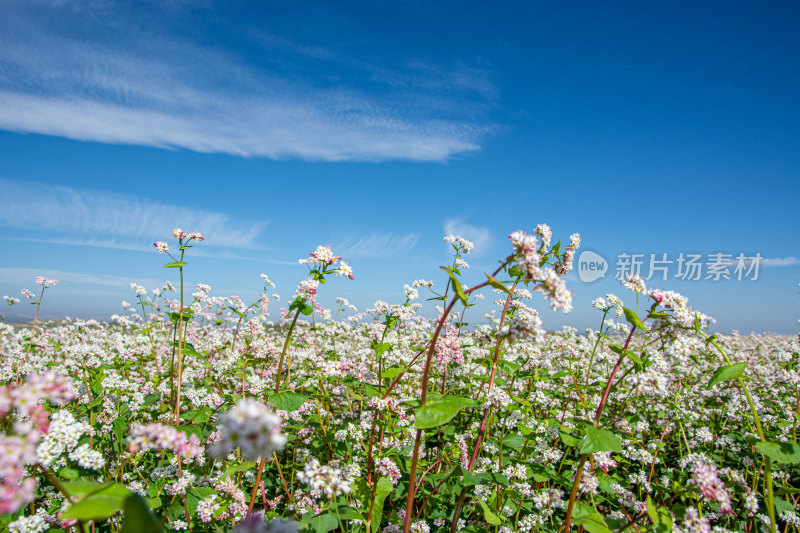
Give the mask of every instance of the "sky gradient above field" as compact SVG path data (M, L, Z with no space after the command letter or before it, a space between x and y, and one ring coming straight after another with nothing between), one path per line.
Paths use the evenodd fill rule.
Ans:
M645 276L652 256L673 261L647 283L686 294L698 309L716 318L718 330L797 332L800 315L800 98L800 8L797 3L679 3L375 2L138 2L5 0L0 10L0 293L18 297L41 274L62 281L48 292L42 315L107 318L133 297L130 281L154 288L175 277L152 247L153 240L169 240L172 227L205 233L207 240L189 253L188 281L210 283L213 293L255 299L267 272L286 302L307 270L295 263L319 244L329 244L353 266L356 280L334 279L320 290L323 305L342 295L364 310L377 299L401 303L403 284L422 278L446 283L438 266L448 261L447 233L461 234L477 245L464 280L477 284L510 251L507 233L548 222L558 240L581 232L584 246L609 262L605 278L586 284L570 273L576 308L569 316L551 312L543 298L534 299L547 329L598 327L600 316L589 303L610 290L630 299L614 277L618 254L642 254ZM699 254L705 268L698 280L679 279L677 257ZM757 279L735 279L737 255L761 258ZM715 254L730 254L729 280L705 279ZM11 312L18 319L33 315L25 301ZM482 306L471 319L478 323L489 306Z

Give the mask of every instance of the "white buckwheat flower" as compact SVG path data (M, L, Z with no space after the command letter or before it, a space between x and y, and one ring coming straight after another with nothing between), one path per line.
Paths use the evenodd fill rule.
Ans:
M209 450L209 454L214 457L222 457L238 446L243 456L252 460L270 456L273 452L283 450L287 440L281 432L281 421L271 408L252 398L244 398L233 408L218 418L221 441Z

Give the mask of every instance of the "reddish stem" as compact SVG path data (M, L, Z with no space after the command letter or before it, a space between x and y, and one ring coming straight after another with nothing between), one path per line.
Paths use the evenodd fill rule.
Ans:
M614 378L618 370L626 356L625 352L637 328L632 325L625 343L622 348L622 352L616 364L611 373L595 414L594 426L597 427L612 386ZM571 517L573 510L578 488L584 467L588 454L582 454L579 463L575 476L568 505L563 532L568 533L571 525Z

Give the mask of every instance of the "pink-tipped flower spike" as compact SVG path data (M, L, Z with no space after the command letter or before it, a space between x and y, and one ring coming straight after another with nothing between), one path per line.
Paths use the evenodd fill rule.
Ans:
M22 294L29 299L31 299L35 298L35 295L30 291L26 289L22 289L21 291L21 295Z
M540 224L535 227L534 234L537 235L541 238L541 247L543 251L547 251L550 247L552 236L552 232L550 227L546 224Z
M165 242L161 241L157 241L152 244L158 249L156 250L160 253L164 253L168 251L168 244Z
M537 242L536 237L521 230L516 230L508 236L517 253L525 254L536 251Z
M36 281L37 284L41 286L48 287L56 285L60 282L57 280L41 276L37 276Z
M188 233L188 239L190 240L194 240L198 242L202 241L206 238L203 235L197 232L190 232L192 233Z

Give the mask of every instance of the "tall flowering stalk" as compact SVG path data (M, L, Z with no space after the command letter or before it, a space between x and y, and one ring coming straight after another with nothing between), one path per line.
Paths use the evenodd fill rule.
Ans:
M775 533L777 528L776 523L774 499L774 492L771 463L771 457L766 456L764 462L764 475L766 487L765 494L767 505L767 509L770 520L770 532ZM768 444L760 419L749 389L740 374L734 379L745 394L761 444ZM707 343L715 347L729 366L726 368L733 368L731 360L725 351L716 340L715 335L709 335L701 329L701 322L698 318L695 323L695 328L698 334L704 338Z
M4 322L8 313L13 305L20 303L20 299L12 297L6 295L2 298L9 304L4 314L0 318L0 323Z
M30 302L32 305L36 305L36 309L34 319L31 327L30 342L28 346L28 351L30 351L33 345L33 338L36 330L38 315L45 291L49 287L57 285L60 281L42 276L37 276L36 283L42 287L40 295L38 300ZM34 296L30 291L22 290L23 295L33 300Z
M580 244L580 236L576 234L571 237L570 254L559 252L560 242L550 249L550 227L540 224L532 235L518 229L509 235L514 250L491 275L486 274L487 281L466 289L461 283L454 269L442 267L448 274L455 294L440 318L429 345L420 386L421 390L420 403L422 409L426 404L431 365L437 345L437 341L450 313L458 301L467 306L469 294L488 286L500 289L507 293L513 292L506 285L496 279L499 273L508 269L507 273L534 285L534 289L544 293L551 302L551 307L568 312L571 308L571 294L566 288L564 280L559 274L571 271L574 251ZM417 486L416 477L424 428L419 428L416 432L415 441L410 469L403 532L410 532ZM453 517L453 529L458 519L458 511ZM536 235L543 237L540 245ZM555 272L556 267L560 273Z
M180 312L171 314L172 319L176 322L177 349L177 387L172 381L175 374L174 367L175 352L173 346L173 363L170 374L172 388L175 397L174 424L179 426L180 420L181 386L182 378L183 345L185 332L183 325L185 313L191 314L192 310L184 308L184 283L183 268L188 264L184 260L186 250L193 247L190 242L200 242L204 240L203 234L195 232L186 232L178 227L172 231L174 237L178 239L180 258L177 259L169 253L167 242L157 241L153 243L159 253L166 253L173 261L164 265L164 268L178 268L180 280Z
M300 314L309 315L313 313L316 300L318 285L326 283L325 275L343 276L354 280L353 268L339 256L335 256L329 246L318 246L316 250L310 253L308 258L298 260L298 264L309 265L309 276L300 282L297 289L295 299L290 306L288 312L295 311L294 316L290 325L283 347L278 364L275 382L275 393L280 393L281 377L285 358L292 335Z
M296 297L290 306L288 312L294 309L295 313L286 336L279 360L275 377L275 395L280 392L283 365L294 329L301 313L308 316L313 312L319 284L326 282L325 275L343 276L354 280L353 268L339 256L335 256L329 246L318 246L316 250L310 253L308 258L298 260L298 264L309 265L309 276L299 283L296 293ZM252 512L254 505L256 492L260 483L267 456L266 454L261 456L258 466L256 481L250 501L248 512ZM272 452L280 469L274 450Z

